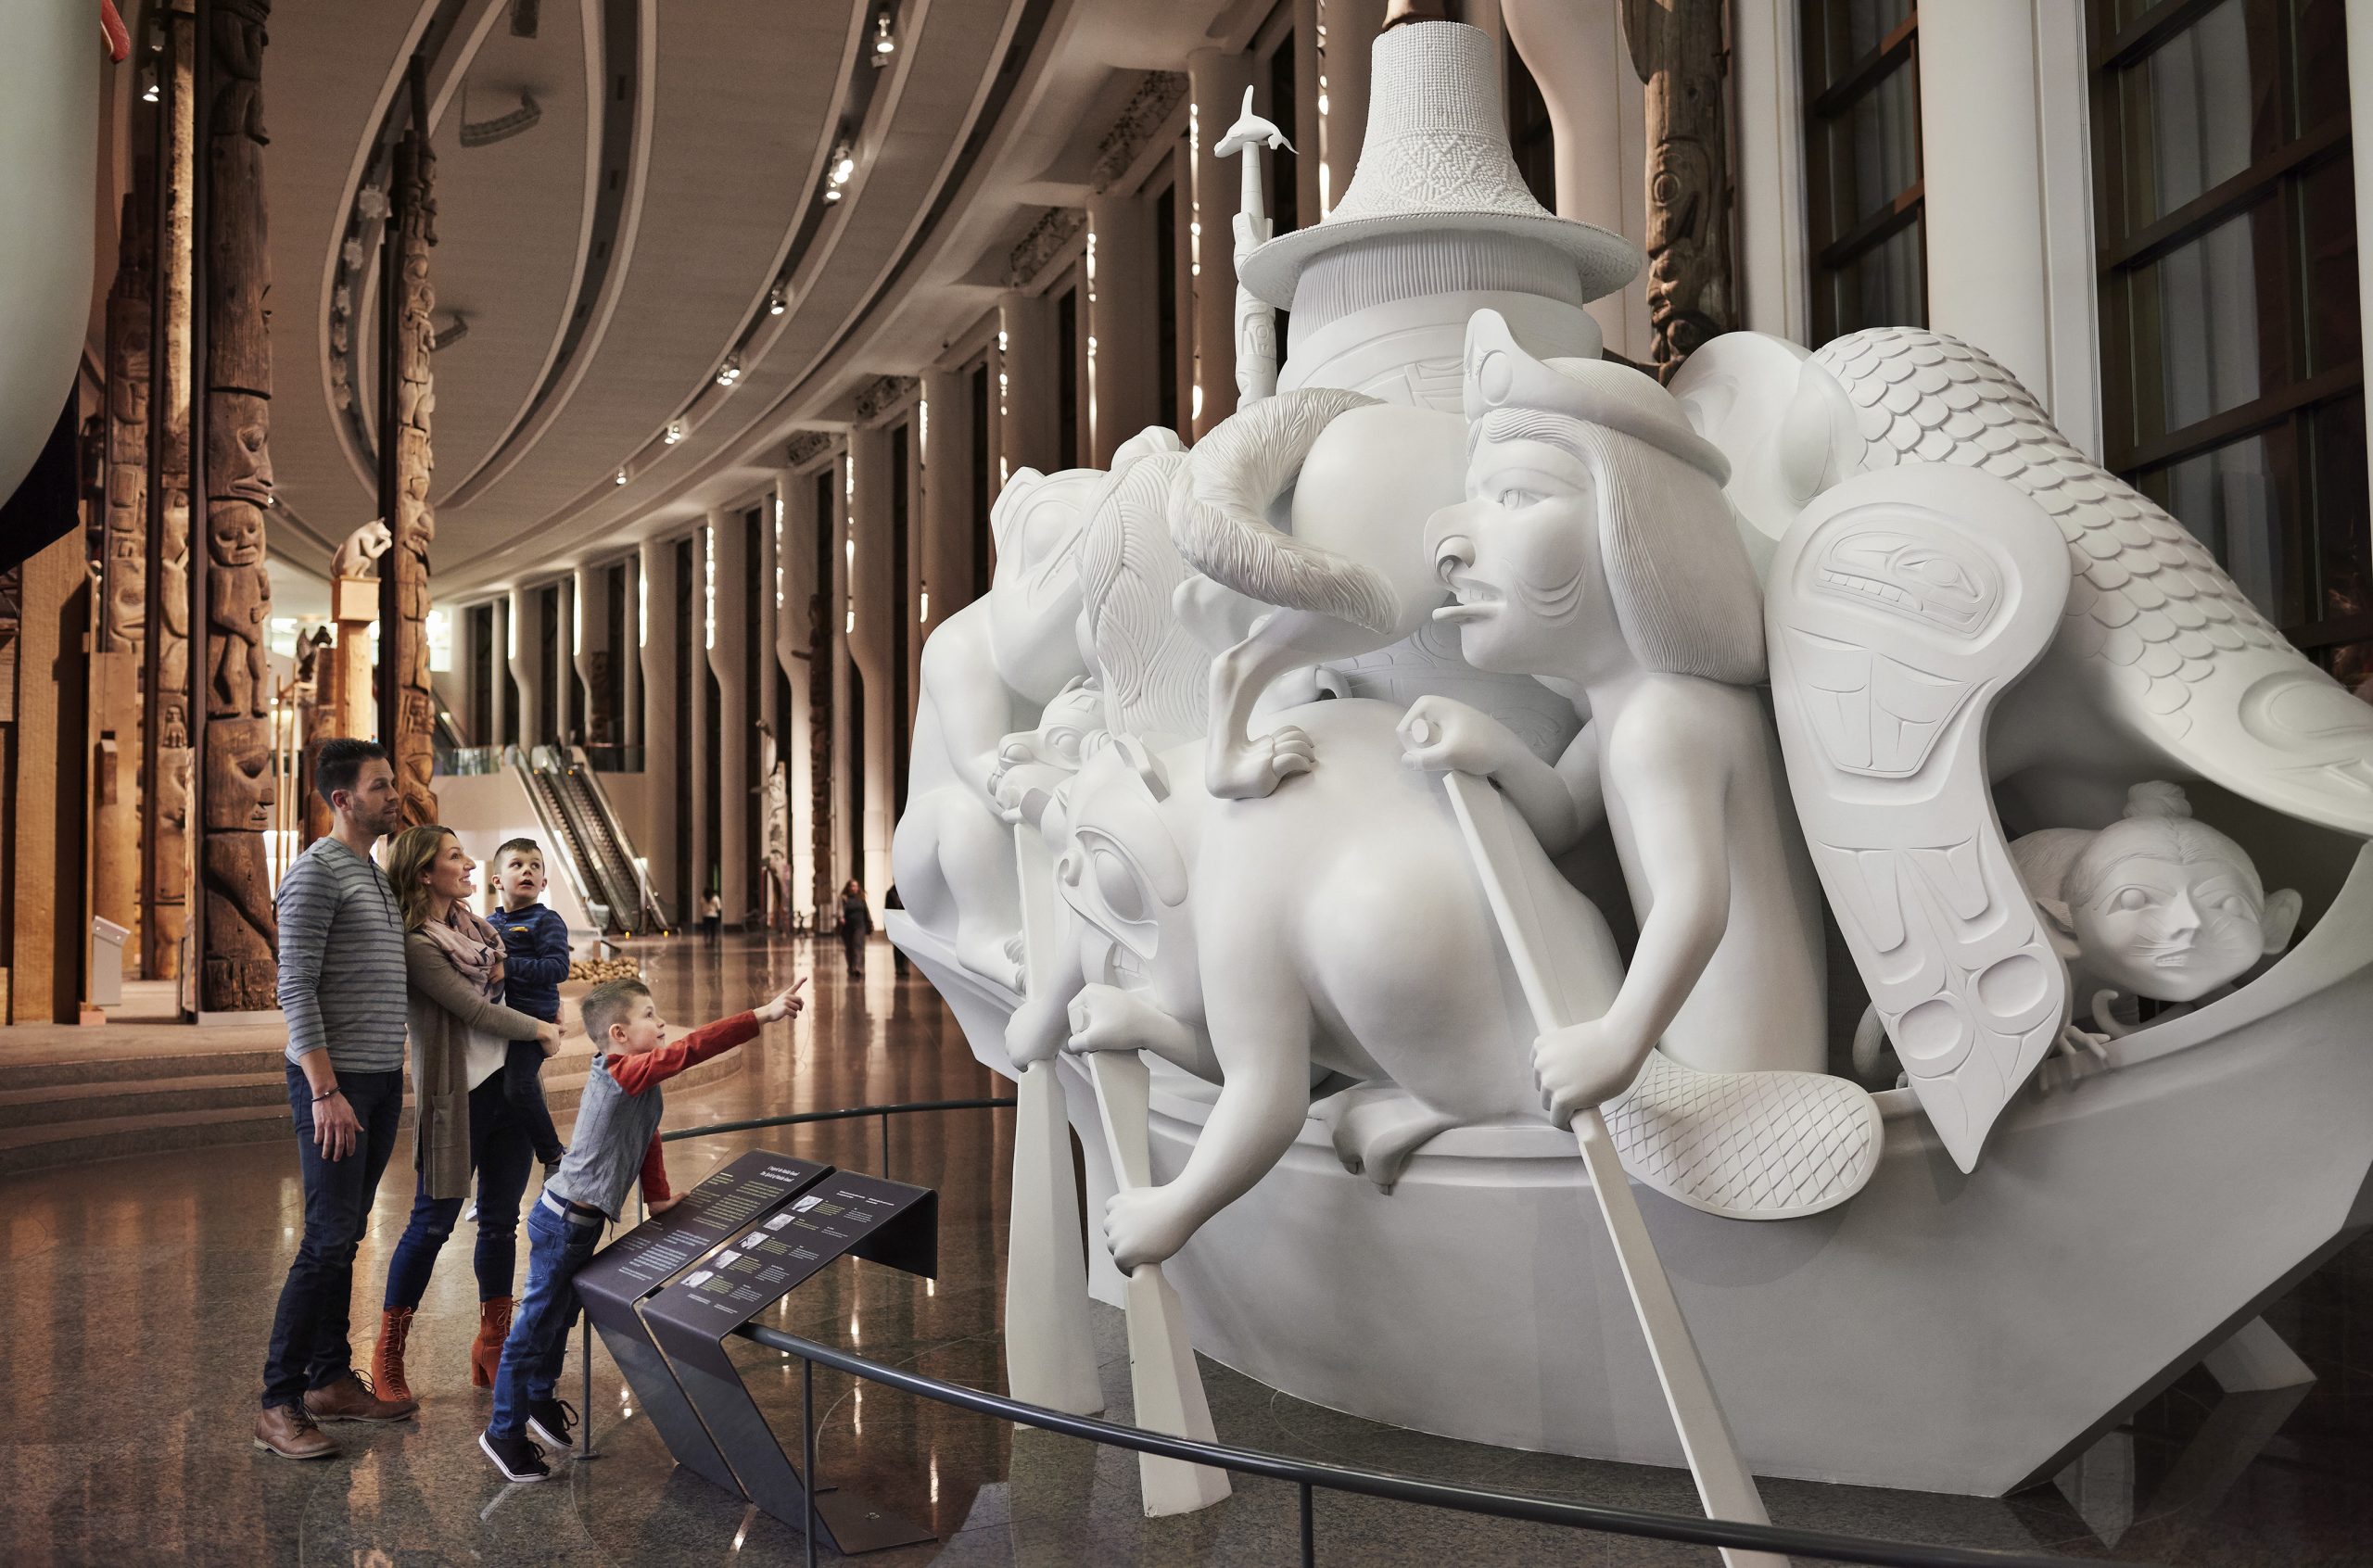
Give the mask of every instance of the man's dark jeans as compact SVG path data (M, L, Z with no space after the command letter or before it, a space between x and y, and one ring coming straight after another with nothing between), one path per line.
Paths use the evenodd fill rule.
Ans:
M261 1406L296 1405L307 1391L336 1382L352 1369L349 1334L353 1262L381 1178L397 1144L403 1097L403 1072L341 1072L338 1084L362 1129L354 1149L344 1159L326 1160L314 1143L312 1089L302 1070L292 1063L286 1069L299 1151L304 1199L304 1233L278 1303L265 1370Z

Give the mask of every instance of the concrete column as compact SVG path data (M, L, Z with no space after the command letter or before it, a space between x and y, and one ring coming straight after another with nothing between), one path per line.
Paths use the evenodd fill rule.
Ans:
M650 841L637 846L649 862L650 881L680 928L692 924L695 912L681 905L681 890L687 879L678 856L676 778L688 761L678 754L674 712L679 631L676 613L678 595L674 539L643 542L639 548L635 569L646 612L639 626L639 657L634 661L640 700L634 708L643 750Z
M499 747L510 742L512 713L510 672L511 600L506 594L489 601L492 627L489 656L491 668L487 677L489 688L489 705L483 721L483 739L486 745Z
M818 530L830 525L829 515L819 519L815 502L814 474L783 477L780 489L787 502L780 576L782 607L777 621L777 659L789 682L790 701L783 717L789 773L792 875L791 901L793 913L813 913L816 869L814 842L817 803L813 781L811 681L815 666L811 599L817 593L816 566Z
M1504 0L1500 11L1509 37L1542 92L1553 127L1558 215L1600 226L1643 245L1646 232L1644 88L1634 72L1621 28L1618 0ZM1653 354L1643 278L1636 278L1623 291L1588 305L1610 349L1643 363Z
M755 739L754 694L746 689L746 656L753 629L746 622L744 596L749 576L761 564L750 557L744 512L732 509L710 514L711 544L715 550L713 638L708 641L707 661L717 681L718 750L708 801L717 815L717 868L726 920L740 925L753 909L751 874L756 850L747 832L752 788L755 781L752 760Z
M933 370L924 375L922 412L919 418L921 463L921 522L915 556L920 567L919 588L929 595L927 605L918 600L917 647L940 623L969 601L971 596L970 422L971 418L970 377L958 371Z
M598 704L607 700L592 677L593 657L606 648L605 594L601 572L581 565L574 570L567 596L569 607L568 642L564 648L564 660L583 696L584 721L576 739L579 745L590 745ZM615 734L615 716L612 714L612 730Z
M1239 158L1219 159L1212 149L1242 111L1245 93L1253 83L1253 60L1250 55L1204 47L1188 56L1191 97L1192 203L1188 209L1191 264L1188 271L1193 295L1193 357L1191 384L1200 396L1186 402L1193 438L1199 438L1235 411L1237 400L1234 349L1236 285L1233 220L1240 209L1241 170Z
M1985 349L2049 405L2051 381L2050 310L2044 233L2034 10L2029 4L1930 6L1922 12L1919 54L1929 325ZM2066 151L2081 157L2086 139L2079 133Z
M616 655L622 664L622 689L621 742L630 748L643 745L645 733L641 672L641 653L648 638L643 599L646 581L641 550L623 561L625 619L619 630L619 645Z
M1329 204L1340 201L1355 171L1367 117L1371 47L1382 27L1388 7L1384 0L1322 0L1320 14L1325 32L1320 66L1322 78L1323 152Z
M893 660L900 655L894 639L894 596L900 590L893 575L890 544L890 445L885 429L854 429L850 449L856 480L853 502L855 551L850 563L850 604L855 628L847 634L851 652L863 679L863 800L851 802L858 829L854 847L858 872L879 920L880 897L889 884L894 790L893 726L904 720L893 706Z
M1012 292L1000 304L1000 335L1003 344L1003 415L996 421L998 455L1004 478L1028 466L1050 473L1058 466L1060 450L1059 347L1053 300Z
M1085 321L1092 376L1088 385L1091 439L1087 448L1090 466L1109 467L1114 449L1159 418L1159 360L1154 340L1159 322L1158 262L1154 250L1155 228L1146 202L1136 196L1106 193L1089 200L1089 266Z
M538 667L537 652L541 628L541 616L537 607L540 595L537 590L514 588L509 595L507 661L516 689L517 711L516 740L524 751L551 739L539 733L542 684Z

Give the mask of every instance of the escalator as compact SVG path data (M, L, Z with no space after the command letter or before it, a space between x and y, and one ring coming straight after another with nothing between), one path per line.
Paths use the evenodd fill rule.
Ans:
M567 879L595 928L603 934L628 933L632 929L599 876L584 841L565 809L556 774L525 762L514 750L510 758L533 804L548 847L548 860L559 863L554 869Z
M520 767L540 817L570 860L570 871L589 906L601 906L610 929L631 934L658 934L670 926L619 821L591 769L577 751L539 747Z

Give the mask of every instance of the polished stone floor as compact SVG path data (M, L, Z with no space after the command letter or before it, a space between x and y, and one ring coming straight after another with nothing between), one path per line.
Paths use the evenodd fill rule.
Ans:
M594 1359L596 1461L560 1466L552 1484L506 1487L473 1446L489 1400L469 1387L465 1357L476 1309L465 1246L449 1248L412 1334L417 1420L387 1428L333 1427L348 1457L299 1466L258 1454L248 1443L263 1342L301 1209L293 1150L278 1144L171 1154L0 1179L0 1564L315 1564L796 1563L801 1536L673 1465L603 1353ZM2362 1243L2326 1264L2267 1317L2320 1375L2311 1393L2224 1398L2202 1372L2189 1373L2049 1486L1999 1501L1767 1482L1770 1511L1782 1524L1935 1543L2199 1565L2373 1563L2373 1248ZM870 1558L881 1564L1237 1564L1296 1561L1296 1499L1290 1487L1248 1479L1220 1507L1178 1520L1139 1518L1134 1459L826 1373L818 1378L824 1476L927 1525L938 1541ZM737 1077L669 1097L673 1127L807 1108L997 1093L925 983L899 974L880 943L862 980L847 976L836 946L730 938L718 949L670 942L644 950L668 1018L685 1024L747 1005L793 974L811 973L815 1005L792 1037L773 1031ZM1000 1388L997 1322L1010 1112L905 1118L893 1129L890 1174L941 1192L941 1276L934 1284L870 1266L838 1264L801 1288L771 1321L952 1381ZM1311 1459L1624 1506L1694 1511L1681 1473L1531 1455L1415 1435L1301 1403L1206 1362L1206 1381L1222 1440ZM1320 1495L1317 1561L1325 1564L1705 1563L1709 1551ZM879 1170L878 1128L867 1122L718 1136L669 1145L679 1184L741 1150L760 1146ZM400 1158L383 1191L358 1263L357 1325L375 1321L379 1283L408 1205ZM736 1341L747 1381L795 1450L800 1424L797 1368ZM1098 1308L1098 1330L1110 1409L1126 1418L1126 1347L1120 1315Z

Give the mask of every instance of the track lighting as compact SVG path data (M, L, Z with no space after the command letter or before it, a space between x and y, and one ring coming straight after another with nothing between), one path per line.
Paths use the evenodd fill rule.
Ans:
M716 385L730 387L738 382L742 374L742 371L737 355L729 355L716 375Z
M628 483L628 476L626 469L622 467L616 471L615 485L622 487Z
M677 444L682 440L685 432L683 423L679 420L671 422L667 426L664 436L664 444L670 446Z
M835 145L828 173L828 185L822 196L827 202L835 202L841 199L844 188L853 177L856 168L852 145L848 140L844 139Z
M869 63L877 69L887 67L896 51L897 45L893 31L892 14L886 9L877 17L877 34L872 48Z
M153 104L160 102L160 93L159 80L153 66L142 72L144 85L141 96L143 102Z
M770 291L768 297L768 314L774 316L783 315L787 309L787 300L784 289L780 285Z

